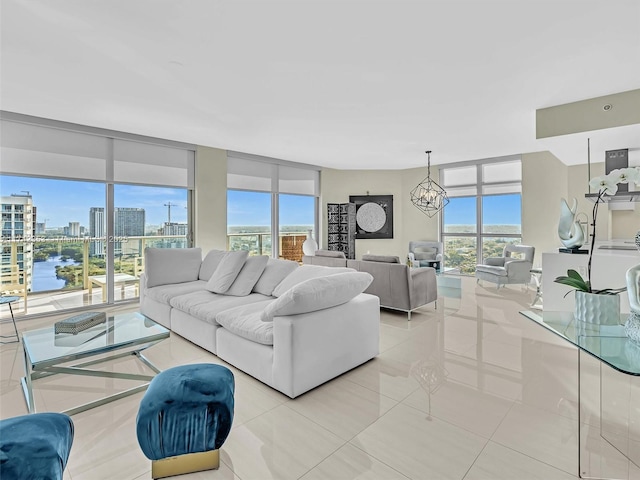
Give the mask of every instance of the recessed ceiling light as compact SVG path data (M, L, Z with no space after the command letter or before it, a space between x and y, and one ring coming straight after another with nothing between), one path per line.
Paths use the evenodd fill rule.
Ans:
M603 110L605 111L609 111L614 107L610 104L606 104L603 106Z

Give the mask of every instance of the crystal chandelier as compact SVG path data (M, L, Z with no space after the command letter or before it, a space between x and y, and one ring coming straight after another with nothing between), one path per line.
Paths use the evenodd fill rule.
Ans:
M432 217L441 210L449 203L449 199L444 189L437 183L431 179L430 172L430 155L431 151L426 151L428 158L428 176L410 192L411 202L424 213L430 217Z

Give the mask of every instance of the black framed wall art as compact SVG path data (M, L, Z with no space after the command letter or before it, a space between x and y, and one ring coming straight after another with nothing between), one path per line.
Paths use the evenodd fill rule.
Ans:
M363 195L361 196L351 195L348 202L356 204L356 239L374 239L393 238L393 195Z

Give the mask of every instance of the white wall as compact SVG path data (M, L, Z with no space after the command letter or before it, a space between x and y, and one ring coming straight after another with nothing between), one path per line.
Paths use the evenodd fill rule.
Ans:
M212 249L219 249L226 250L227 232L227 155L225 150L199 146L196 151L195 174L195 247L201 247L204 254Z
M323 169L321 175L320 248L327 248L327 234L326 225L327 203L347 203L350 195L393 195L394 205L394 239L366 239L356 240L356 258L361 258L363 254L398 255L403 262L407 256L409 240L436 240L438 236L438 217L430 218L423 214L410 202L409 193L427 174L425 168L402 170L347 170ZM437 169L432 168L432 178L437 179Z
M541 265L542 253L548 251L557 250L561 245L557 233L561 198L568 198L568 167L548 151L522 155L522 243L536 247L534 262L536 266Z

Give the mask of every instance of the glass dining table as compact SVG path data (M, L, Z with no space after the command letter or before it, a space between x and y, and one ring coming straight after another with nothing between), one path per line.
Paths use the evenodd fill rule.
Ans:
M621 314L620 318L612 319L610 324L595 324L575 320L573 312L535 311L526 310L519 313L557 335L578 348L578 458L579 477L584 478L606 478L602 476L594 476L587 462L582 459L583 450L581 430L584 420L580 417L583 410L581 380L582 374L581 365L584 361L583 355L587 355L598 360L600 368L600 436L640 469L640 418L635 418L638 408L630 399L628 415L623 415L625 425L620 425L620 415L614 420L607 418L608 412L602 407L608 403L620 405L619 398L608 399L607 385L603 385L603 367L622 375L629 389L629 399L633 398L636 392L640 392L640 346L626 336L623 325L628 314ZM620 431L627 432L621 435Z

